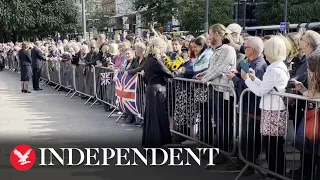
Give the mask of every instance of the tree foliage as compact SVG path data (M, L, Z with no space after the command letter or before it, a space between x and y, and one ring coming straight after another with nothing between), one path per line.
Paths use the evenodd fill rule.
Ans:
M200 31L204 30L205 16L205 0L184 0L179 2L178 7L178 11L177 16L180 21L182 28L194 34L199 34ZM208 16L209 26L216 23L228 24L232 22L233 14L233 6L234 0L209 0L209 14Z
M169 22L171 22L174 15L179 20L182 28L193 33L196 33L204 29L205 15L205 0L133 0L134 7L136 11L145 10L143 14L144 20L147 22L157 22L164 26ZM209 5L209 24L220 23L227 24L232 22L233 14L233 6L234 0L210 0Z
M77 9L73 4L72 0L0 0L0 30L2 37L16 38L17 36L22 37L31 37L53 35L57 32L64 33L74 29L77 22L76 18L77 14Z
M320 0L292 0L288 1L288 22L293 23L298 23L319 22L320 18L317 13L320 6ZM284 20L284 1L274 0L266 0L266 4L263 5L257 8L255 11L256 16L259 23L259 24L263 25L278 24ZM268 9L267 11L265 10Z
M172 15L175 15L179 0L133 0L133 2L134 10L138 11L142 10L146 10L143 13L143 20L146 22L157 22L162 25L166 24L167 22L172 20Z
M88 28L94 28L92 27L96 28L97 31L104 31L106 27L107 28L110 21L110 17L109 16L104 14L103 11L97 11L95 12L88 17L87 18L87 22ZM97 20L98 21L93 21L93 20Z

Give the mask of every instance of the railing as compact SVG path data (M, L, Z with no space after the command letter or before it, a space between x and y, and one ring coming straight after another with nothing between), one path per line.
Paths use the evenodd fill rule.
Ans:
M262 175L261 171L267 173L268 176L272 178L276 177L282 179L302 179L302 177L311 180L320 179L320 162L319 157L320 153L319 134L319 113L311 118L310 114L314 113L319 107L320 100L312 99L308 99L302 96L292 94L280 93L270 93L264 96L269 96L270 103L262 98L260 106L261 112L254 112L249 108L252 102L255 106L259 106L257 97L250 99L252 96L247 95L252 92L247 89L240 95L239 112L239 157L246 165L236 179L239 179L248 168L252 167ZM318 138L308 139L307 134ZM301 172L293 171L300 166ZM289 151L288 147L294 148L294 151ZM287 173L286 169L293 169L291 172ZM298 178L296 174L302 174Z

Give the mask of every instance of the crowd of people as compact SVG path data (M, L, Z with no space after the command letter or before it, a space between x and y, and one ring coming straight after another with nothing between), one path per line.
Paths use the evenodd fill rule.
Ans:
M296 133L297 149L301 152L300 159L301 168L286 173L285 154L284 150L287 127L287 120L295 121L297 133L304 122L306 107L306 101L300 100L287 104L283 98L279 96L271 95L270 92L290 93L316 99L320 97L320 78L318 70L320 66L320 34L311 30L291 33L284 35L270 35L262 37L241 34L243 28L237 24L231 24L226 27L221 24L214 24L209 29L209 33L196 37L191 35L178 37L160 34L153 29L153 36L144 38L133 35L123 34L123 41L118 34L113 40L107 40L103 34L90 41L46 41L31 43L11 43L1 44L0 48L3 58L16 57L20 63L22 93L31 93L28 89L28 83L32 76L34 90L39 90L39 80L41 72L41 61L49 60L63 60L75 65L81 63L109 68L117 73L122 73L126 75L142 74L146 87L146 93L145 112L142 120L134 116L128 115L124 118L126 123L143 123L143 131L142 146L147 147L160 147L167 144L180 143L185 140L170 133L170 121L188 124L194 124L200 113L200 140L205 143L217 146L223 150L227 149L226 145L229 144L231 130L236 124L231 123L233 116L233 101L239 102L239 98L235 99L230 90L223 87L214 86L208 90L211 95L199 109L191 115L186 116L185 114L192 101L198 101L192 90L187 91L179 85L175 86L174 105L173 104L174 117L169 116L168 104L167 81L171 78L178 77L197 80L203 84L210 83L219 84L223 86L233 87L238 98L247 87L251 92L246 94L243 103L244 111L242 119L242 143L251 148L242 147L241 151L247 160L254 163L261 154L262 148L266 153L269 170L284 176L297 176L307 179L320 179L320 173L319 142L312 142L303 137L304 141L298 141L303 134ZM246 165L238 158L237 163L227 168L234 170L240 170ZM221 153L215 160L215 164L224 164L228 159ZM244 174L249 175L254 173L254 168L248 168ZM250 68L247 72L240 64L248 63ZM220 139L218 143L214 141L214 131ZM274 175L268 175L267 179L274 179ZM215 120L216 128L212 124L211 118ZM178 64L176 70L171 64ZM188 95L188 100L183 99L184 95ZM179 58L183 59L182 63L178 63Z

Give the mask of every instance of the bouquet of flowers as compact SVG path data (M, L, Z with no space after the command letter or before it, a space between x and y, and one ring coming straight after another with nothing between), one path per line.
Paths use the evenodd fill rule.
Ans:
M166 66L167 66L170 71L177 71L183 63L183 58L179 56L172 62L172 61L169 56L167 56L164 58L164 62Z

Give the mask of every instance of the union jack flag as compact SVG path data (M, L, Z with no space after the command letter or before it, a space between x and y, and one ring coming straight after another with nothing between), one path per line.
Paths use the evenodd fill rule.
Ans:
M101 85L106 85L110 84L110 73L100 73L101 77Z
M131 76L133 75L124 76L121 74L119 74L116 79L115 81L115 85L117 100L119 104L119 109L123 112L124 112L138 116L140 116L140 114L137 107L137 81L138 80L137 75Z

